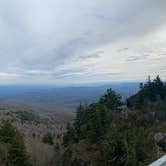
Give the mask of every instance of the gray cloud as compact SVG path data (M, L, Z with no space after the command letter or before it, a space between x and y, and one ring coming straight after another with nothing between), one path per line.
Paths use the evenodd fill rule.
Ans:
M160 69L161 71L165 71L166 73L166 66L161 66Z
M128 61L132 61L130 62L135 61L144 60L148 58L150 56L148 55L140 55L138 56L130 56L125 60Z
M130 48L121 48L123 49L118 49L117 52L123 52L129 49Z
M56 82L57 79L63 82L65 77L75 78L79 83L80 79L79 75L87 75L87 72L91 71L90 75L96 75L92 72L91 67L93 62L100 66L100 65L104 66L104 62L99 60L105 55L104 50L99 48L107 45L114 45L114 43L126 40L127 44L129 38L134 38L137 42L137 38L143 38L148 35L152 34L163 26L165 26L166 14L166 0L127 0L123 1L117 0L96 0L92 1L86 0L82 1L74 0L69 1L61 0L62 1L54 0L41 1L39 0L17 0L13 1L7 0L0 2L0 55L1 59L0 63L1 67L0 72L6 78L12 77L13 83L29 81L31 77L37 76L36 81L41 80L45 82L49 81ZM125 61L136 61L143 60L149 56L141 55L136 56L128 55ZM123 54L123 52L127 52L133 48L119 46L116 52ZM98 76L96 81L105 77L105 74L100 72L99 70L95 72ZM118 58L118 55L112 59ZM35 82L35 78L31 81Z

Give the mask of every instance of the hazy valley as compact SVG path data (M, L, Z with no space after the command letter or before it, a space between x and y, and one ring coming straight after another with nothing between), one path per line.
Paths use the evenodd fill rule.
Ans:
M0 0L0 166L166 166L166 161L166 0Z
M27 150L30 155L30 159L32 164L36 166L57 165L56 162L58 163L63 152L57 152L55 148L62 149L63 137L64 132L66 132L66 127L68 123L72 123L75 117L76 108L81 104L90 104L98 100L110 85L109 83L104 85L67 87L45 86L0 86L0 120L1 124L5 119L11 121L24 135L25 142ZM128 96L135 93L138 89L138 83L119 83L111 85L120 93L121 93L124 99ZM54 146L42 142L43 136L50 132L53 137L54 142ZM1 159L3 161L3 155ZM59 156L60 158L56 158Z
M123 82L121 83L110 83L98 85L92 84L88 85L66 86L67 87L55 86L44 86L38 85L40 86L30 86L26 85L22 86L16 85L10 86L0 86L0 101L1 105L13 105L18 106L21 104L25 105L25 106L34 111L41 112L52 111L59 112L64 110L67 111L74 110L80 103L85 104L89 104L98 100L103 93L110 87L111 87L125 99L125 98L130 96L138 91L139 87L139 83L127 83Z

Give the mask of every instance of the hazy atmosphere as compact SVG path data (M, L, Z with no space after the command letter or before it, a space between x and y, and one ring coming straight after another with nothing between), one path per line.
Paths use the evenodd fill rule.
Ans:
M0 166L162 166L166 165L166 0L0 0Z
M0 84L32 84L36 83L49 84L57 84L93 82L127 81L144 80L149 75L153 76L158 74L165 78L166 74L166 0L127 0L123 1L119 0L95 0L91 1L87 0L82 1L74 0L67 1L49 0L46 1L42 0L6 0L0 2L0 55L1 59L0 64Z

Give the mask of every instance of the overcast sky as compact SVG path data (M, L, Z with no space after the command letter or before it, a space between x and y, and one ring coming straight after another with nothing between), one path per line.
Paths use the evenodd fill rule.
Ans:
M12 83L18 84L48 83L59 84L93 82L104 82L121 81L140 80L144 79L149 75L153 76L158 74L165 79L166 77L166 0L0 0L0 84Z

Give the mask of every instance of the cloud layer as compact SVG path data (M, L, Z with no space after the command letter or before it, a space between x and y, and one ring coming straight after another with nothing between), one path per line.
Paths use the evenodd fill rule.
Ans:
M105 81L119 81L144 79L148 75L154 75L159 74L165 78L166 76L166 10L166 0L127 0L123 1L119 0L95 0L91 1L87 0L82 1L74 0L67 1L65 0L27 0L13 0L0 1L0 67L0 83L53 83L57 84L68 83L98 82Z

